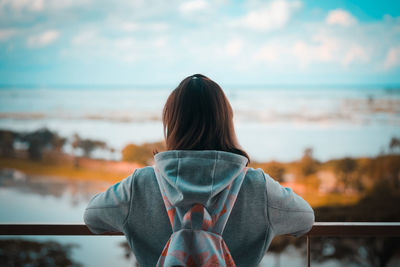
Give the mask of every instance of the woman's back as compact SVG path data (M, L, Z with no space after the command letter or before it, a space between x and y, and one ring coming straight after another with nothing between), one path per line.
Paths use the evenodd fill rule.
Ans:
M244 170L247 160L243 156L228 152L204 150L206 151L169 151L156 154L156 166L139 169L126 179L93 198L85 212L85 221L91 230L97 233L108 231L121 231L125 234L132 249L138 261L141 266L155 266L165 245L172 234L171 226L154 169L164 173L168 177L168 184L160 187L172 191L169 197L179 206L190 205L192 200L203 202L205 206L210 205L218 199L218 194L227 186L237 179L239 173ZM246 173L234 206L222 235L237 266L256 266L261 260L273 237L280 234L290 234L299 235L305 233L311 228L314 221L314 215L310 206L301 198L288 189L282 187L260 169L256 170L249 168ZM191 180L195 183L197 187L191 187Z

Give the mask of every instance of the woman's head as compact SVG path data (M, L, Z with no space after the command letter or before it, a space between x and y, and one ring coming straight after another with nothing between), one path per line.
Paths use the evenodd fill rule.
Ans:
M249 159L248 154L239 147L233 125L233 112L230 104L220 86L206 76L199 74L195 74L184 79L174 91L170 95L164 107L163 116L164 133L166 144L168 150L218 150L230 152L242 155Z

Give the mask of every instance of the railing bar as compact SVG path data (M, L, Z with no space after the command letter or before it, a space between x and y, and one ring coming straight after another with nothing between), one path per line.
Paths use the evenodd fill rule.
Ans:
M307 235L307 267L310 267L311 262L310 257L311 257L310 242L311 242L310 237L311 236Z
M367 226L371 225L378 226L396 226L400 225L400 222L316 222L315 221L314 226Z
M338 236L342 237L349 236L400 236L400 223L335 223L316 223L308 234L311 236Z
M315 223L311 230L306 234L310 237L317 236L355 237L400 237L400 222L395 223ZM0 235L70 235L76 235L89 236L94 235L84 223L76 224L21 224L9 223L7 224L0 224ZM101 235L124 235L118 232L114 232L112 233L104 233Z
M71 236L77 236L75 235L84 236L89 236L94 235L85 224L0 224L0 236L3 235L48 235ZM107 232L100 234L105 236L118 235L124 235L120 232Z

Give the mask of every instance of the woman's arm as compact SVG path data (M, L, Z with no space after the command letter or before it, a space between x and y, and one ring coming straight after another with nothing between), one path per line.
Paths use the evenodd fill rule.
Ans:
M94 233L98 234L105 232L123 232L123 226L129 214L130 209L131 197L132 182L135 172L134 173L120 182L115 184L107 189L107 190L94 196L89 203L84 214L84 220L89 229Z
M308 232L312 228L314 221L314 212L310 205L302 198L295 193L290 188L286 188L282 186L268 175L264 173L266 181L267 199L267 214L273 231L275 235L289 234L299 236Z

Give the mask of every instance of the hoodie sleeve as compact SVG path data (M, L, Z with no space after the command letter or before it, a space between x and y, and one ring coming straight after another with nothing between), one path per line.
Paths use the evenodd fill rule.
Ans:
M291 189L282 186L268 175L269 174L264 173L266 181L267 203L267 214L273 231L275 235L290 234L290 235L299 236L305 234L312 228L314 221L314 212L310 205L302 198L295 193Z
M86 208L84 215L84 222L93 233L98 234L105 232L123 232L123 226L129 214L131 199L131 190L133 181L136 171L134 173L120 182L115 184L107 189L106 191L98 194L93 197Z

